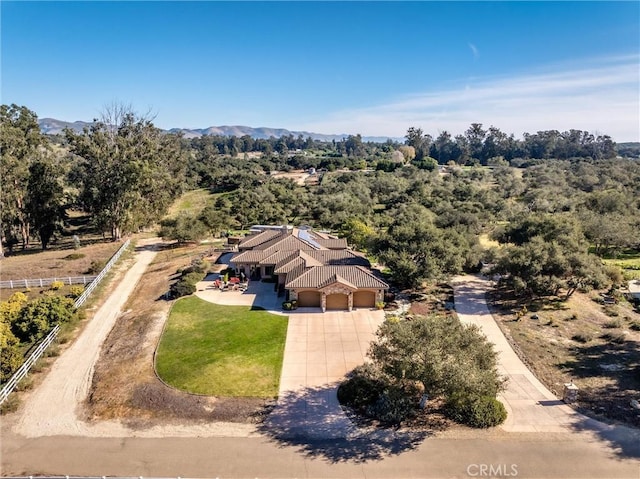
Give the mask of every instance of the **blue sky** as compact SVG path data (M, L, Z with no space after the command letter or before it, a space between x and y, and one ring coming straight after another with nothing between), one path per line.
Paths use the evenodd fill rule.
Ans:
M640 141L640 2L116 2L1 2L2 102L26 105L42 117L52 117L68 121L93 119L106 104L118 101L132 104L138 111L154 110L158 127L206 127L214 125L238 125L278 127L307 131L401 137L411 125L436 136L443 129L455 134L463 132L472 121L495 126L517 136L543 129L583 129L612 135L616 141Z

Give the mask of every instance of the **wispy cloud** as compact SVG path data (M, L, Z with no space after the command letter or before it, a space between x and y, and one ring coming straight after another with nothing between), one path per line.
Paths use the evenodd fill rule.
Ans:
M580 66L571 66L507 77L481 78L461 82L448 88L409 95L386 103L360 109L337 111L324 120L304 125L308 131L360 133L367 135L403 136L409 126L416 126L434 135L443 130L456 134L465 131L472 121L494 126L520 137L522 133L548 129L567 130L573 128L608 134L618 141L640 141L640 57L634 55L589 62Z
M475 44L471 43L468 43L468 45L473 55L475 61L476 60L477 60L479 56L479 51Z

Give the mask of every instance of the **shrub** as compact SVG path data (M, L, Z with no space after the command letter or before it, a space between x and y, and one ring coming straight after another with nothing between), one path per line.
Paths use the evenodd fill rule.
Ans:
M103 260L93 260L90 265L85 274L89 274L92 275L99 274L104 268L106 264L107 263Z
M367 415L384 423L397 425L408 418L415 412L417 404L415 397L402 388L394 385L388 387L380 394L375 402L366 408Z
M571 339L577 342L579 342L585 344L589 342L593 339L593 336L588 333L582 332L584 333L579 333L573 336L572 337Z
M490 396L467 396L460 394L453 394L447 401L445 408L446 414L455 421L476 428L485 428L497 426L505 421L507 414L503 404L495 398Z
M196 284L204 279L205 275L203 272L189 271L188 273L189 267L183 271L183 276L175 283L170 287L169 296L174 299L192 294L196 291Z
M638 331L640 331L640 321L632 321L629 326L631 330Z
M53 281L51 285L50 284L50 289L54 291L60 290L63 286L64 288L64 283L61 281Z
M15 388L15 391L26 391L32 389L34 384L33 381L32 377L27 376L22 379L18 383Z
M616 344L621 344L625 342L626 340L626 336L623 331L618 333L612 332L614 333L607 333L602 335L600 338Z
M608 321L602 325L604 326L602 327L609 329L619 328L622 327L622 321L618 319L614 320Z
M195 284L191 283L181 280L180 280L171 286L169 294L172 299L175 299L183 296L187 296L193 294L196 290Z
M45 296L25 305L21 310L16 320L12 325L12 331L17 338L24 342L29 342L37 340L43 337L57 324L70 321L73 317L75 312L75 308L72 300L68 298L64 298L60 296Z
M19 398L14 394L12 394L4 401L0 407L0 415L2 415L14 412L19 408L20 402Z
M384 302L376 302L375 305L376 309L380 310L384 308L385 304Z
M72 253L62 258L65 260L69 260L67 261L74 260L75 260L83 258L86 256L84 253Z
M66 296L72 299L76 299L82 295L84 291L84 286L77 285L70 287L70 293Z
M348 379L339 386L337 393L339 402L362 412L379 398L386 386L386 382L374 368L370 365L363 365L356 368L349 374Z
M286 311L288 311L292 310L292 304L290 301L286 301L282 303L282 309Z

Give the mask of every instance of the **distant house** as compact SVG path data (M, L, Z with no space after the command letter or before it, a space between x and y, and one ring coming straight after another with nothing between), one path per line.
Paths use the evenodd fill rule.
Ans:
M277 290L289 300L296 300L299 307L318 307L324 310L346 310L350 311L354 308L373 308L377 302L383 302L385 290L390 286L371 272L369 261L363 256L347 248L346 240L326 233L317 232L307 228L291 228L282 226L278 229L266 229L259 233L245 237L238 246L239 252L231 258L231 264L238 273L242 272L252 279L270 279L275 280Z
M629 281L628 285L629 295L631 299L636 299L640 300L640 280L631 280L633 281Z

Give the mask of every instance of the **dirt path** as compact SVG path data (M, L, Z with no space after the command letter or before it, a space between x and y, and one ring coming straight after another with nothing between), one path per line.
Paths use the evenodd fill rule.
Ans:
M87 425L78 421L76 412L78 405L84 401L89 390L94 366L99 356L101 346L120 314L129 296L156 254L153 248L155 241L148 241L141 244L141 249L136 255L135 261L120 282L83 331L74 344L59 357L42 383L29 397L16 426L16 432L29 437L52 435L83 435L87 433Z

